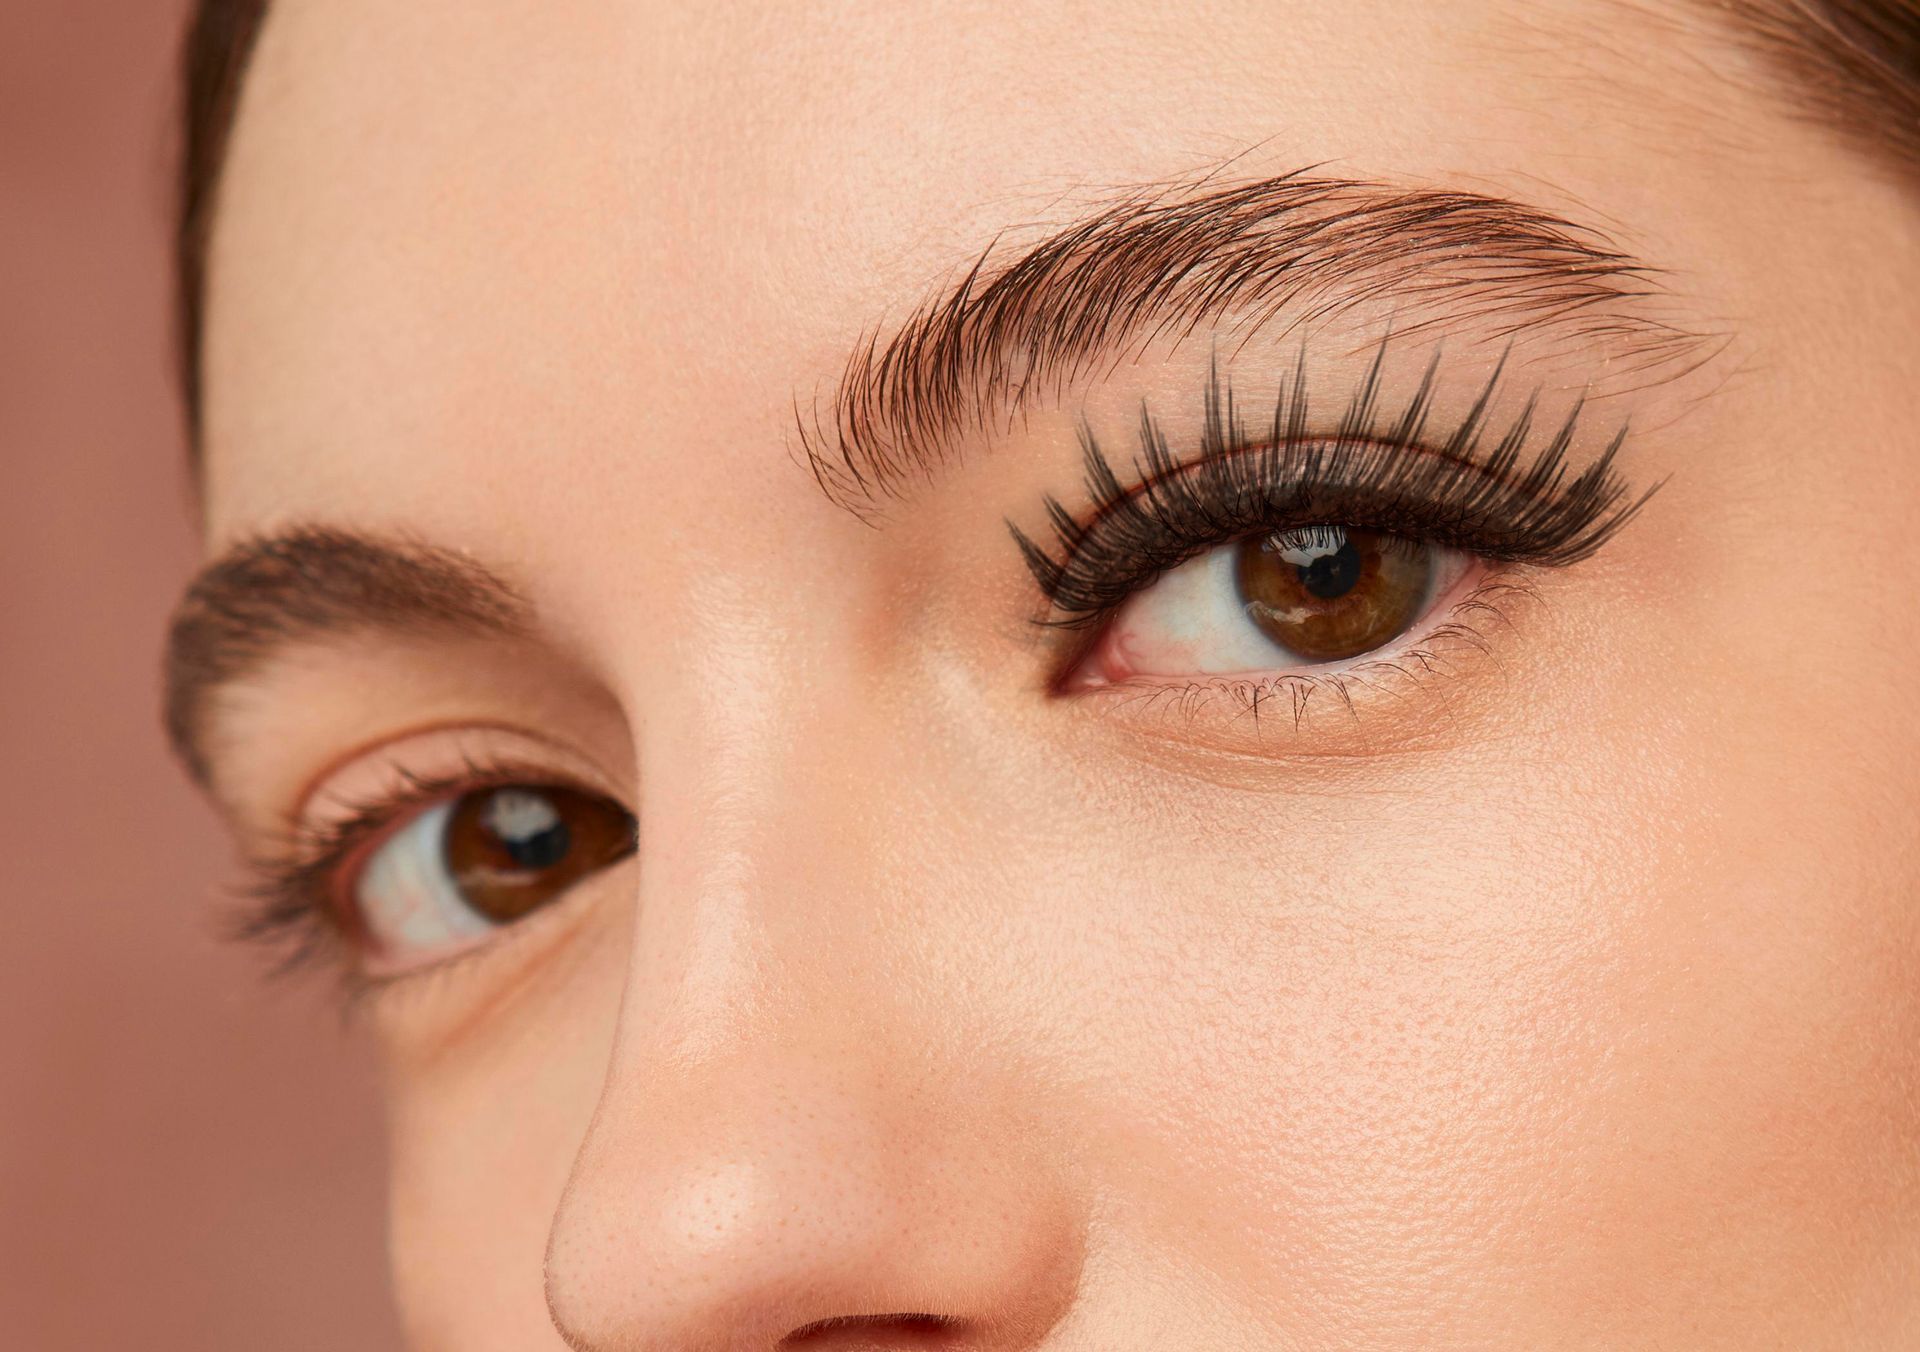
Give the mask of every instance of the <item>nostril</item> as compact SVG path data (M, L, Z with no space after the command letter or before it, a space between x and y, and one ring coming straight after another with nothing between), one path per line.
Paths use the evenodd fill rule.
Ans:
M779 1344L779 1348L805 1349L809 1352L904 1352L911 1349L942 1349L958 1347L962 1332L961 1321L945 1316L921 1313L899 1313L893 1314L836 1316L811 1322L790 1332Z

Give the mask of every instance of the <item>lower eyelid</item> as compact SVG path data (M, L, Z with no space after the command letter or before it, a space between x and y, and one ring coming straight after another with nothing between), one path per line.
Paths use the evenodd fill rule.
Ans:
M621 869L620 864L584 880L551 905L478 940L429 961L380 967L354 966L345 973L351 1006L360 1014L382 1024L405 1024L412 1040L422 1037L423 1021L438 1024L464 1022L475 1009L499 1009L537 972L561 957L577 932L592 924L593 908L606 898L600 892Z
M1311 667L1190 677L1132 677L1113 683L1063 691L1064 697L1110 716L1173 724L1184 741L1209 731L1225 735L1224 749L1243 750L1249 733L1265 742L1276 729L1301 751L1313 751L1317 733L1342 734L1384 718L1397 732L1437 711L1451 721L1460 709L1434 687L1476 674L1486 663L1499 664L1522 612L1538 599L1531 566L1474 561L1430 608L1430 617L1384 648L1347 661Z

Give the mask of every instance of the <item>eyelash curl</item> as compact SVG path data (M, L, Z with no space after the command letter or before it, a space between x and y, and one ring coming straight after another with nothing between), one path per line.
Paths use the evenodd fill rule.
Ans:
M1505 368L1504 356L1459 424L1441 438L1429 429L1439 356L1436 352L1413 395L1397 414L1383 411L1380 390L1384 343L1331 435L1313 435L1303 353L1290 380L1283 379L1264 438L1251 436L1216 365L1209 375L1199 453L1183 461L1150 411L1142 405L1135 488L1125 488L1088 425L1080 429L1088 513L1078 519L1056 496L1044 501L1055 552L1006 523L1050 610L1038 623L1068 630L1096 628L1153 579L1208 550L1248 536L1318 525L1341 525L1441 545L1496 562L1562 567L1591 556L1634 517L1660 484L1633 498L1615 463L1627 436L1624 425L1592 464L1574 475L1568 462L1583 408L1579 402L1530 460L1526 449L1535 436L1538 394L1529 397L1499 437L1490 432L1488 413Z

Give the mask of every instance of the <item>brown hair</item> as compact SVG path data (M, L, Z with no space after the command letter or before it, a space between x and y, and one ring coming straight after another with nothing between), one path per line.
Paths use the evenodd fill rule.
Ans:
M1732 6L1749 41L1793 82L1795 100L1806 114L1837 129L1858 148L1912 175L1920 174L1920 0L1737 0Z
M1748 42L1788 77L1795 101L1804 113L1838 130L1853 145L1913 176L1920 177L1920 0L1711 0L1733 18ZM206 288L207 251L221 169L247 66L266 15L268 0L199 0L183 51L183 145L175 235L176 349L190 445L198 448L202 413L200 358Z
M243 76L265 16L267 0L199 0L183 44L181 78L183 134L174 232L175 350L190 447L197 458L201 429L201 354L208 248L218 183L235 117Z

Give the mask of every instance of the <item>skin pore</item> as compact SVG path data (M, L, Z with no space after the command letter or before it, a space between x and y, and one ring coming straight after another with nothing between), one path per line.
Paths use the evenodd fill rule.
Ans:
M252 859L328 898L428 808L478 784L565 784L631 813L634 847L506 928L382 965L313 930L382 1048L392 1112L392 1268L411 1341L429 1349L1902 1348L1920 1336L1919 538L1920 244L1912 186L1797 112L1710 10L1612 0L752 7L280 0L251 61L211 239L202 429L209 572L176 631L174 730ZM1479 416L1478 462L1532 410L1513 483L1566 427L1563 483L1607 462L1633 515L1575 560L1463 557L1397 648L1303 673L1200 676L1193 617L1210 585L1198 565L1122 618L1099 681L1100 625L1063 626L1014 535L1064 565L1061 523L1104 519L1083 441L1137 491L1143 405L1177 465L1305 435L1438 450ZM1231 395L1246 436L1208 437L1208 394ZM301 844L367 827L318 877Z

